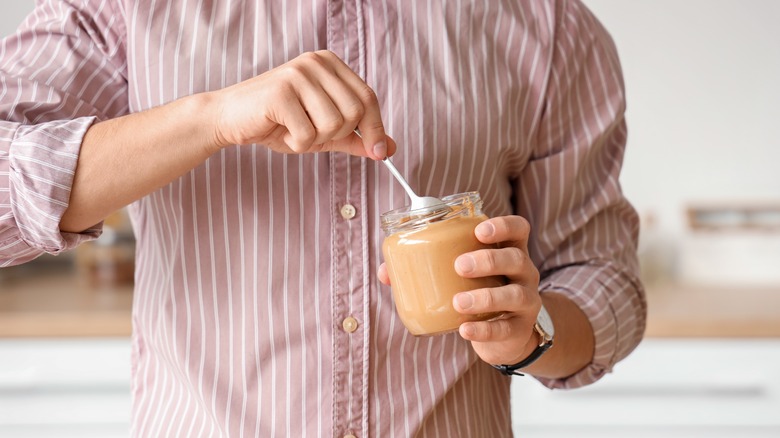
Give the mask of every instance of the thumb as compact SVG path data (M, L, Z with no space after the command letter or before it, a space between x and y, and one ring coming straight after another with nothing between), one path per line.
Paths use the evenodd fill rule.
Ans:
M369 131L368 134L361 129L360 125L354 130L354 134L361 140L360 146L364 149L365 153L356 153L352 155L357 155L370 157L376 160L381 160L394 154L397 150L397 146L394 140L390 136L385 133L381 120L379 123L372 126ZM372 134L376 134L375 141Z

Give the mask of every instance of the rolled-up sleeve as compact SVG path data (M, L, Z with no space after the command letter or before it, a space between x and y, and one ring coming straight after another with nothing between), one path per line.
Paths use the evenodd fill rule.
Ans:
M609 372L638 345L644 334L646 315L644 291L638 276L637 246L639 223L636 212L623 195L619 179L627 137L624 113L626 105L622 75L615 47L609 35L590 13L577 1L561 2L556 30L546 92L534 139L534 153L517 181L515 194L518 212L530 221L532 229L529 245L530 255L541 271L540 292L562 294L577 304L589 319L595 335L595 350L592 362L580 371L564 379L538 379L550 388L575 388L594 382Z
M0 203L0 265L21 263L43 253L56 254L76 246L83 241L99 236L99 227L92 228L82 233L64 233L59 230L59 222L67 207L78 158L78 153L83 136L94 118L86 117L68 121L54 121L31 126L18 125L10 143L8 156L0 162L0 182L7 190Z
M67 233L59 231L59 222L68 205L82 141L87 130L95 121L116 117L128 112L125 50L123 41L124 29L123 19L110 0L92 0L72 1L51 0L40 3L13 35L0 41L0 267L23 263L45 253L58 254L100 234L100 224L81 233Z

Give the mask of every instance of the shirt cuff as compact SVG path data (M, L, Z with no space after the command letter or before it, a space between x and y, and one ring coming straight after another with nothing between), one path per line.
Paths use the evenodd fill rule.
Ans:
M565 378L553 379L537 377L540 382L551 389L571 389L581 387L595 382L611 371L616 363L626 357L639 343L644 335L647 308L643 288L637 279L619 268L609 265L588 264L583 266L571 266L555 272L540 282L540 293L550 292L559 293L570 299L585 313L594 331L595 348L592 362L576 373Z
M10 195L11 207L20 236L27 245L47 253L56 254L75 247L84 241L96 239L101 233L102 223L80 233L61 232L59 226L62 216L67 209L82 141L87 130L95 120L94 116L65 121L55 121L32 125L22 125L17 129L11 144L9 155L10 173Z

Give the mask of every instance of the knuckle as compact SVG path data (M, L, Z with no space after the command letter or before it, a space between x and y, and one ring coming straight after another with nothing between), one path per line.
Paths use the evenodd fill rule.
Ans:
M516 216L517 218L516 223L516 227L518 232L525 237L529 235L531 229L530 222L525 218L521 216Z
M511 338L512 330L511 326L507 320L500 320L482 324L484 328L483 329L483 339L496 341L499 340L508 339L510 336Z
M311 53L316 57L318 62L322 64L329 64L333 65L333 63L342 63L341 59L333 52L329 50L319 50Z
M329 118L322 122L322 125L317 127L329 135L337 131L342 127L344 123L344 119L341 114L335 113L329 117Z
M522 286L518 284L512 283L505 286L504 289L506 292L508 300L517 306L521 306L525 300L525 294Z
M531 263L530 273L529 271L530 279L528 279L534 283L532 284L534 284L538 285L541 279L541 276L539 270L532 264Z
M358 94L362 101L366 103L367 106L378 106L378 98L375 92L371 87L366 84L362 86L358 93Z
M523 287L518 284L510 284L506 286L507 295L508 295L507 300L512 303L512 308L517 309L522 308L525 304L526 299L525 296L525 290L523 290Z
M282 76L287 82L286 89L288 91L293 88L291 84L299 82L305 78L305 68L301 65L294 63L289 63L279 68L279 72Z
M298 59L305 62L312 62L319 63L322 61L321 60L319 52L314 52L308 51L310 52L305 52L299 55L297 59Z
M500 331L499 335L500 339L507 339L511 338L513 333L513 329L512 326L508 320L497 321L500 323Z
M511 262L515 266L520 266L524 264L526 260L525 254L520 248L514 247L507 247L505 249Z
M293 140L287 145L294 154L302 154L306 152L306 146L302 143L296 140Z
M502 216L489 219L490 223L494 226L496 234L502 236L506 235L511 231L511 227L509 223L512 218L505 216Z
M530 294L524 298L528 307L532 312L534 316L538 314L542 306L541 296L537 293L533 294Z
M482 290L478 295L482 297L481 301L482 307L481 311L483 311L495 308L496 304L496 298L490 290Z
M484 250L482 251L485 268L490 271L494 270L497 266L498 262L496 251L488 250Z
M381 120L370 122L366 128L366 130L375 131L379 131L384 132L384 126Z
M287 144L287 145L292 152L292 153L297 154L302 154L306 152L306 149L304 145L296 140L294 139Z
M304 153L309 149L313 142L316 136L316 133L312 127L303 128L293 136L293 140L289 146L294 152L299 153Z
M363 104L359 101L354 101L349 104L343 111L344 117L347 121L354 122L360 120L363 116L364 112L364 108Z
M484 339L489 339L493 338L495 330L494 325L495 324L489 323L481 323L483 324L479 324L479 326L478 333L481 334L481 338Z
M308 52L315 55L320 56L327 58L337 56L330 50L325 49L321 49L313 52Z

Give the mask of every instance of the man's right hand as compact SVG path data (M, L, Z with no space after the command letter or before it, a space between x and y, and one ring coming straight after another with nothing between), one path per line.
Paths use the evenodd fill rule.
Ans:
M114 211L162 187L201 164L219 150L230 145L261 144L277 152L296 153L339 151L379 160L395 152L396 144L385 133L376 96L372 89L331 52L305 53L285 64L256 77L218 91L195 94L146 110L96 123L90 126L83 139L68 206L60 221L61 231L80 232L98 223ZM353 131L360 128L362 139Z
M333 53L328 51L307 52L292 60L261 75L213 93L215 104L214 147L218 149L233 144L243 145L253 143L262 144L277 152L295 154L328 151L339 151L375 159L382 159L395 152L396 146L393 140L385 133L376 94L367 84ZM354 133L355 128L360 130L362 138Z

